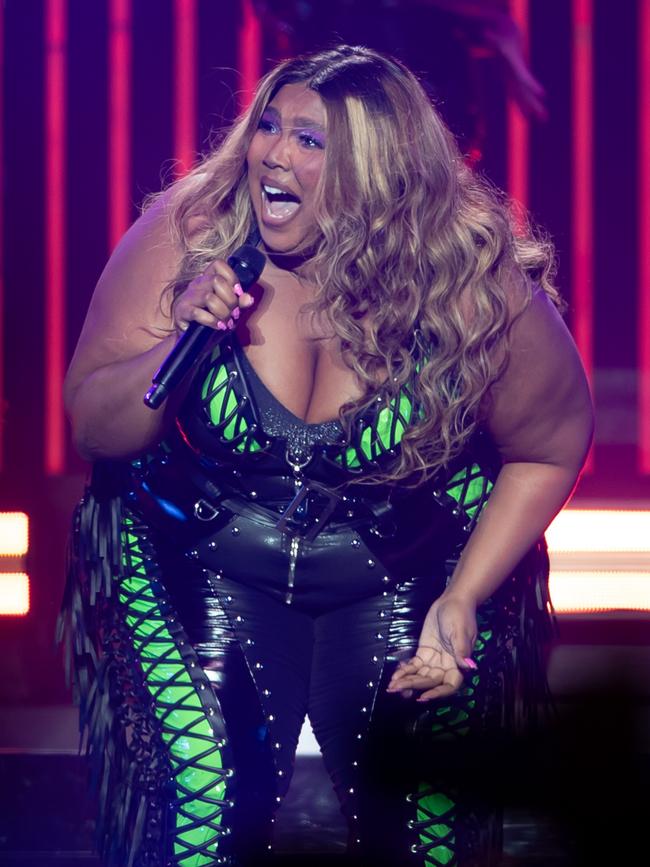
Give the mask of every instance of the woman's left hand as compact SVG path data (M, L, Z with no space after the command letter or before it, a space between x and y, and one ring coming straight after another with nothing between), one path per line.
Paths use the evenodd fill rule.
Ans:
M387 692L399 692L406 697L412 696L413 692L423 690L416 701L423 702L453 694L462 686L464 672L476 669L476 665L470 656L475 643L477 631L475 606L472 602L449 593L441 596L433 603L426 616L415 653L408 661L400 664L394 673L387 688Z

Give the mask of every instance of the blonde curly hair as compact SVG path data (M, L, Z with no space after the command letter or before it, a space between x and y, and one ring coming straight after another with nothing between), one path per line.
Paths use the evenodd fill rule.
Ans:
M504 370L509 329L528 302L534 282L560 307L561 303L553 284L554 258L552 244L534 236L528 225L514 232L505 198L466 165L451 134L415 76L401 63L365 47L340 47L284 61L262 79L252 103L216 149L170 191L170 219L173 236L185 252L178 276L169 288L175 295L214 258L224 258L248 238L255 221L247 187L247 150L266 106L283 85L301 82L321 97L328 118L325 162L316 195L314 233L304 242L309 249L309 272L316 288L313 310L326 317L341 346L344 358L365 389L363 397L341 407L341 420L349 431L352 419L381 394L388 404L406 383L412 384L418 413L403 436L398 457L377 479L394 481L430 477L449 464L477 431L490 389ZM203 228L193 230L198 217Z

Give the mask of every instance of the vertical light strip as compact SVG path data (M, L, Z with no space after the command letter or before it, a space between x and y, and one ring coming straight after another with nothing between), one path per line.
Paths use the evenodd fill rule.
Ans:
M63 471L65 456L65 426L62 397L65 357L65 266L66 114L66 56L67 0L47 0L45 11L45 252L44 260L45 272L44 327L45 333L44 372L45 394L44 466L46 474L58 474Z
M522 223L528 204L529 138L528 122L519 107L513 99L509 97L507 109L507 152L508 156L507 175L508 192L513 202L515 228ZM529 15L528 0L510 0L510 12L521 33L525 58L529 53L529 32L528 23Z
M4 174L4 41L4 4L0 3L0 413L5 404L4 393L4 363L5 332L4 279ZM4 424L0 416L0 473L4 468Z
M239 68L241 79L241 88L239 94L239 108L240 112L246 109L251 102L256 86L261 74L261 58L262 40L260 23L254 9L252 0L242 0L241 7L241 23L239 37Z
M589 379L593 382L593 316L594 312L593 291L593 70L592 60L593 48L593 11L592 0L572 0L573 30L572 85L573 144L572 153L572 297L574 312L573 333ZM588 459L585 470L593 470L593 449Z
M638 347L639 393L638 406L639 472L650 475L650 0L639 0L638 43L638 60L639 94L638 112L639 134L638 163L638 240L639 250L638 319Z
M131 45L132 39L131 0L110 0L109 11L109 65L108 76L109 80L108 165L108 216L109 248L112 250L126 230L130 221L130 198L131 162L130 157L131 135Z
M196 80L197 36L197 11L196 0L175 0L174 19L174 100L175 104L174 119L174 148L176 177L181 176L188 172L194 163L196 155Z

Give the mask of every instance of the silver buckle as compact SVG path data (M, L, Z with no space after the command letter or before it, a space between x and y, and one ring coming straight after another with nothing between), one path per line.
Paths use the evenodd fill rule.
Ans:
M294 533L294 528L289 528L288 525L297 510L310 494L317 494L326 498L318 514L310 519L303 527L299 528L302 532L298 533L307 541L313 541L323 528L336 507L337 503L341 500L341 496L325 486L311 480L302 484L289 504L276 523L276 529L283 533L289 530Z
M218 515L220 511L219 509L203 499L200 499L195 502L193 510L196 518L201 521L208 522L214 520Z

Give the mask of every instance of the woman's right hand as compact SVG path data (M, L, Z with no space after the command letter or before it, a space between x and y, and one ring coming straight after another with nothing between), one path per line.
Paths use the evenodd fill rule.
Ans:
M184 332L193 321L216 330L234 329L242 311L254 304L254 297L243 290L235 273L225 261L217 259L206 268L203 273L193 279L174 303L172 312L175 328L180 332Z

